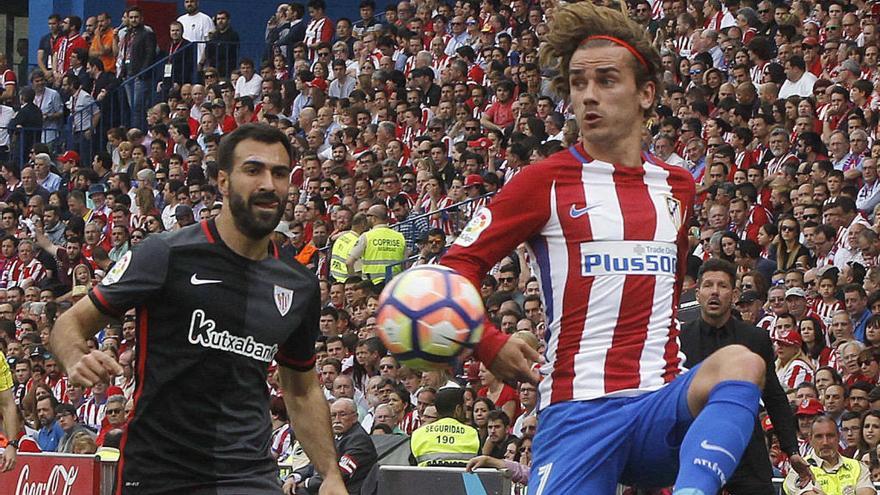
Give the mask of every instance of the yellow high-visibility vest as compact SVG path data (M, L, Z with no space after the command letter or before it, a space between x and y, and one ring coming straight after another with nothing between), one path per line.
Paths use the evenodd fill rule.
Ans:
M331 251L330 272L331 276L337 281L344 282L349 276L346 262L351 251L359 238L359 235L353 231L348 231L338 237L334 243ZM355 271L358 271L358 267L359 263L355 267Z
M401 233L386 226L377 226L366 233L366 244L363 259L362 273L374 284L385 282L386 267L397 263L392 270L392 276L401 272L403 267L400 263L405 259L406 247L406 242L404 237Z
M413 431L411 438L411 446L412 454L419 466L465 466L468 460L479 454L480 444L477 429L448 417L439 419L431 424L425 425Z

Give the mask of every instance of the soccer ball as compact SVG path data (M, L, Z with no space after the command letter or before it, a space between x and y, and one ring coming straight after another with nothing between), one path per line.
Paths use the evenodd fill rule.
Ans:
M378 334L388 350L393 353L400 363L414 369L423 370L447 369L464 349L473 347L481 338L485 316L485 310L480 294L468 280L451 269L438 265L413 267L394 278L381 294L377 318Z

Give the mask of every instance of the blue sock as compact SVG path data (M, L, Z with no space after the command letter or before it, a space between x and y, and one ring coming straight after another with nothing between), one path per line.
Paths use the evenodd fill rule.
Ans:
M711 391L706 405L691 425L682 442L679 458L680 468L675 485L675 494L695 493L716 494L733 473L752 435L761 392L757 385L744 381L725 381L717 384Z

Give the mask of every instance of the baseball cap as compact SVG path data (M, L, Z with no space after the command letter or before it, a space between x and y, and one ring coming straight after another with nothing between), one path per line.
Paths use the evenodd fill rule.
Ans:
M78 163L80 160L80 156L76 151L68 150L58 157L58 162L69 162L73 161Z
M311 81L307 82L306 85L308 87L321 89L323 91L327 91L328 85L327 81L321 78L316 78Z
M39 345L35 346L31 352L30 357L33 358L50 359L52 356L45 347Z
M763 431L768 432L773 430L774 428L769 416L765 416L761 422L762 427Z
M91 197L96 194L106 194L106 190L104 185L99 183L89 185L88 196Z
M797 287L793 287L786 290L785 294L785 298L794 297L806 298L805 291L801 288Z
M803 342L801 335L797 332L792 330L786 332L777 334L773 339L775 341L783 345L800 346Z
M479 185L483 185L485 183L483 177L478 174L470 174L465 178L464 187Z
M281 220L275 228L274 231L282 234L289 238L294 237L290 230L289 222Z
M818 46L818 41L816 37L814 37L810 36L803 39L802 44L803 45L813 47Z
M809 398L801 401L798 406L796 412L796 416L806 415L808 416L812 416L824 413L824 406L817 399L813 398Z
M742 293L736 303L737 305L742 304L749 304L760 299L756 291L751 290L747 290Z
M486 33L496 34L494 28L488 23L486 23L481 30L481 32Z

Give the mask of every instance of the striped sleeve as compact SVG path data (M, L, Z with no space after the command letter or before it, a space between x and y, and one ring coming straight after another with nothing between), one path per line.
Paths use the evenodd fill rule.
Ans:
M516 249L518 245L537 234L546 223L550 214L550 190L556 166L549 162L552 158L544 162L528 166L511 180L493 199L489 205L477 211L442 260L442 264L454 269L467 278L479 290L483 277L493 265ZM487 324L480 344L475 354L478 359L487 364L492 362L508 338L491 324Z

